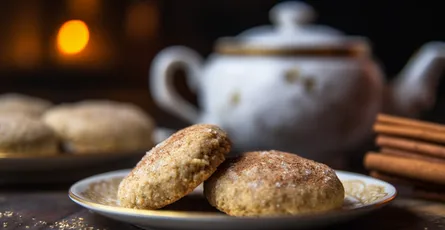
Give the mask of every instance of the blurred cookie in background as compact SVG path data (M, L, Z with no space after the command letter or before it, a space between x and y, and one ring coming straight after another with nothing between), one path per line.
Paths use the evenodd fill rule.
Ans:
M23 114L40 117L46 110L53 106L53 103L47 100L22 94L14 93L7 93L3 94L0 94L0 114L9 113L16 114L18 113Z
M58 149L59 145L58 140L54 132L40 119L22 114L0 114L0 153L5 154L37 155L51 155L59 153Z
M75 103L65 104L54 107L46 112L43 117L44 122L52 128L62 140L64 151L74 153L83 154L111 152L109 153L122 152L147 151L154 145L153 136L153 132L155 124L152 118L140 108L135 105L128 103L105 100L86 100Z

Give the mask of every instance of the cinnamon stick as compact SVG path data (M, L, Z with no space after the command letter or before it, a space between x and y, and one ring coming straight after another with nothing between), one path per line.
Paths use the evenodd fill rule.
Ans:
M377 171L370 171L370 176L387 182L392 184L396 184L415 187L419 187L430 190L442 191L443 189L445 192L445 185L439 185L426 182L413 179L405 178L398 176L396 176L381 172Z
M365 167L370 170L374 170L389 174L396 176L406 177L406 178L419 180L437 184L445 185L445 164L436 163L419 160L415 159L403 158L370 152L366 154L364 161Z
M426 129L438 132L445 132L445 125L425 121L417 120L409 118L394 116L386 114L378 114L376 121L382 123L392 124L401 126L417 128L422 129Z
M409 179L391 176L387 174L379 172L380 171L371 171L369 174L370 176L387 182L393 184L406 185L411 186L418 183L418 181L409 180Z
M394 148L384 147L379 151L383 154L405 158L417 159L420 160L439 163L445 164L445 158L440 158L432 157L427 155L421 154L423 153L412 152L404 150L396 149Z
M430 190L422 188L414 188L413 195L415 197L423 199L440 201L445 202L445 192L441 191Z
M374 131L381 134L393 135L398 136L411 138L429 141L437 142L441 143L445 143L445 132L439 132L411 127L406 127L394 125L377 123L374 126Z
M376 145L383 147L395 148L408 151L410 152L414 152L427 155L434 157L441 158L445 159L445 147L435 144L433 144L421 141L412 140L404 138L382 135L378 135L376 139Z
M416 180L408 179L390 175L383 173L375 171L371 171L369 175L375 178L380 179L392 184L396 184L408 186L412 186L412 191L413 191L411 195L418 198L432 200L445 201L445 186L441 185L430 184L428 183Z

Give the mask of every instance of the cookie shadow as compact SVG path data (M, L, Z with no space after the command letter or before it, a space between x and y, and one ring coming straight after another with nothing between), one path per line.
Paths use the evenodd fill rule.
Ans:
M164 210L177 211L198 212L213 212L220 213L217 209L210 205L206 199L202 194L189 194L181 199L161 209Z
M332 230L349 229L360 229L365 230L378 229L382 230L405 229L419 229L424 227L426 223L423 223L423 219L414 213L401 207L388 206L381 209L352 220L336 224L327 228L319 228L319 230L323 230L328 229Z

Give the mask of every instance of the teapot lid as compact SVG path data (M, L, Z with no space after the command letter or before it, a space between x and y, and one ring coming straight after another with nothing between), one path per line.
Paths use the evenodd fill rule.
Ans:
M273 7L268 14L273 24L272 26L260 26L245 31L235 37L230 37L220 38L216 43L216 52L225 54L250 55L265 55L269 54L282 55L302 55L306 54L319 55L352 55L368 53L368 43L366 38L360 37L347 36L342 32L334 28L323 25L313 25L308 23L315 19L316 13L312 7L302 2L283 2Z

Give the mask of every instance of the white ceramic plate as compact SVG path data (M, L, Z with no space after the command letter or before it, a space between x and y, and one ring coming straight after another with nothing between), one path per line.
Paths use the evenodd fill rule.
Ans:
M302 229L312 227L318 227L333 224L341 221L345 221L383 206L387 204L395 198L396 190L393 186L383 181L359 174L341 171L337 171L338 176L344 185L346 193L344 205L341 209L316 215L303 215L276 217L249 218L245 217L231 217L215 210L208 204L202 194L201 186L184 198L161 210L139 210L120 207L116 201L117 188L122 178L129 173L129 170L121 170L102 174L87 178L76 183L70 188L69 195L72 200L82 206L104 216L133 224L146 229L160 228L165 229L191 229L195 230L202 229L229 229L233 230L242 229L278 229L283 228Z

